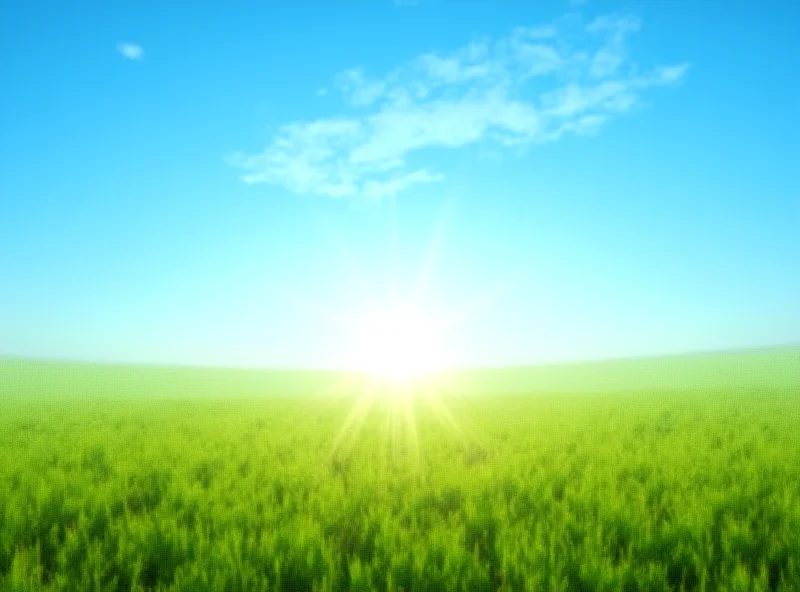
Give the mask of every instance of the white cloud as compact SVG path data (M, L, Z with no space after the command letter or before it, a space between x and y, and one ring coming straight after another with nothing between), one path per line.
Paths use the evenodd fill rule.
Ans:
M627 53L625 45L626 39L630 34L638 32L641 26L640 20L634 17L612 17L604 16L596 19L585 28L590 34L602 36L606 43L593 55L589 68L590 77L599 79L614 75L627 58Z
M365 77L362 69L358 68L345 71L337 75L334 81L334 86L342 93L348 96L351 104L358 107L368 106L378 100L385 91L386 84L382 81L369 81Z
M501 147L550 143L567 134L595 134L607 121L632 109L651 88L677 84L685 75L689 65L681 63L644 69L630 59L626 40L641 29L640 19L628 16L602 16L586 24L573 14L555 23L531 27L517 27L500 39L477 38L454 52L428 52L380 76L368 76L362 68L349 68L334 77L333 88L340 93L349 115L282 125L264 151L251 155L240 153L228 157L230 164L243 170L243 182L277 184L297 193L330 196L380 198L393 195L415 185L442 181L444 174L418 162L433 150L454 149L470 145Z
M628 15L624 16L612 15L607 15L598 17L586 26L586 30L592 33L606 33L616 41L622 41L627 34L639 31L641 27L641 20L637 17Z
M671 83L675 83L681 80L689 67L688 63L679 65L667 67L661 67L656 70L654 81L670 84Z
M424 169L420 169L410 173L396 176L387 181L381 181L369 180L364 184L363 191L365 197L376 199L393 195L401 191L414 184L429 183L440 181L444 178L442 174L433 174Z
M120 53L127 59L132 60L138 60L142 59L144 52L143 48L139 45L134 43L124 42L118 44L117 48Z

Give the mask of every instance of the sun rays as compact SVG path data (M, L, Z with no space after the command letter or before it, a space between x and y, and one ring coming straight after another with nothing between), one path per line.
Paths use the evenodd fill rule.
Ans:
M422 462L422 454L418 420L426 413L441 423L449 435L459 440L464 440L463 430L443 400L432 379L401 382L385 381L364 373L360 387L355 389L356 397L332 442L329 453L329 459L345 458L350 455L369 421L375 422L381 431L380 442L381 464L384 469L393 470L401 466L414 470L420 469Z
M395 469L399 462L418 469L422 460L420 419L430 417L440 424L448 435L466 446L469 438L445 400L453 388L453 377L449 372L454 359L450 334L488 300L485 285L482 294L451 303L445 310L431 310L429 298L437 283L437 264L441 253L448 216L442 214L435 228L414 283L403 287L397 270L399 261L397 205L392 198L386 204L387 222L387 261L381 270L384 282L370 281L341 236L328 225L329 237L342 269L342 281L353 291L348 310L336 310L307 294L301 295L294 301L317 318L339 331L338 367L341 371L340 378L316 398L322 411L346 396L352 403L331 443L328 459L335 462L350 455L367 422L376 422L371 426L382 431L380 447L382 462ZM488 286L488 292L497 292L496 287Z

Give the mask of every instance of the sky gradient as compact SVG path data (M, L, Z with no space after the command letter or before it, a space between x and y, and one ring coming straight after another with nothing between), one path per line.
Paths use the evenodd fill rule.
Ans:
M412 1L192 3L136 2L10 2L0 6L0 355L102 361L252 366L337 367L348 337L339 320L364 316L372 298L419 298L429 317L451 321L447 338L455 365L503 365L719 350L800 342L800 82L796 79L798 4L738 2L486 2Z

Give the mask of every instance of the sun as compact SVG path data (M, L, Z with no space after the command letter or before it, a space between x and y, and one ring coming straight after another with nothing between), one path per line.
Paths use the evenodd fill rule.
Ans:
M369 316L357 325L355 329L352 364L357 370L365 372L378 379L394 383L405 383L417 380L444 369L447 358L447 352L442 335L437 329L437 324L428 319L413 309L404 307L390 307Z

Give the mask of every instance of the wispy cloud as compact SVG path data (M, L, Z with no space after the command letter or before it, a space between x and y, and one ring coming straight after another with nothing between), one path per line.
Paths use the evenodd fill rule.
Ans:
M227 160L244 171L243 182L277 184L299 194L378 198L395 194L415 185L444 180L444 173L425 165L423 158L432 149L454 149L480 143L497 147L526 146L552 142L566 134L594 134L611 119L633 109L649 89L677 84L685 77L689 64L658 65L644 70L628 56L627 39L641 30L640 20L630 16L604 16L585 24L574 14L554 23L530 27L517 27L501 38L477 38L452 53L426 53L378 77L369 76L362 68L349 68L335 76L331 87L341 94L347 113L337 117L287 123L281 127L263 151L256 154L236 153Z
M126 42L122 42L117 45L118 50L122 55L123 57L130 60L139 60L143 58L144 52L143 48L139 45L134 43Z

